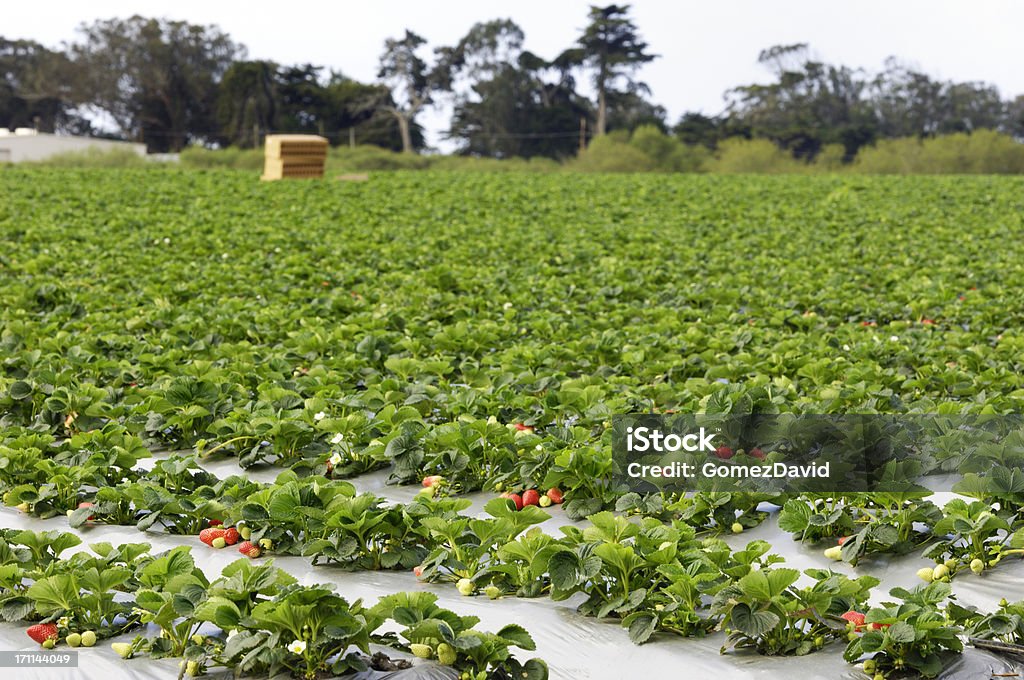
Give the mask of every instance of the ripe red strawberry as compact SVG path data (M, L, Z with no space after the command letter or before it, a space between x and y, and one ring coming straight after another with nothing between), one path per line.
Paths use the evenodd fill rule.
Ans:
M90 502L81 502L77 505L79 509L84 508L89 508L94 507L94 504ZM91 521L95 519L95 516L89 516L87 520Z
M27 635L39 644L43 644L47 640L52 640L56 641L59 637L58 627L52 623L45 623L31 626L26 630Z
M535 428L533 426L529 426L522 423L515 423L514 426L517 431L521 431L533 433Z
M517 511L523 509L523 498L518 494L513 493L509 492L502 493L500 497L512 500L514 504Z
M222 526L223 524L222 520L216 519L210 519L208 523L210 527L215 527Z
M250 558L258 558L261 554L261 549L250 541L245 541L238 545L238 552Z
M547 491L547 497L550 498L553 503L557 504L561 504L564 499L564 495L557 487L553 487Z
M762 449L756 447L751 449L749 453L750 456L757 459L762 460L764 459L766 455Z
M935 322L931 319L925 318L921 320L921 323L925 325L933 325Z
M535 506L539 505L540 495L538 491L534 489L530 489L525 491L522 496L522 506Z
M212 546L213 539L224 537L225 533L225 529L211 527L211 528L204 529L199 533L199 540L209 546Z
M422 565L419 565L415 567L414 566L413 571L414 575L418 578L422 577L423 572L423 568Z
M837 539L837 544L840 546L844 545L846 541L851 537L847 536L842 536Z
M226 529L225 528L223 537L227 545L233 545L239 541L240 537L238 530L234 527L230 527Z
M734 454L734 452L730 447L726 446L719 446L715 451L715 455L721 459L726 460L732 458Z
M426 477L422 481L422 487L427 488L432 487L438 484L442 481L442 477L439 475L431 475Z
M849 611L841 615L841 618L847 621L858 631L863 630L865 622L865 615L861 613L853 611Z

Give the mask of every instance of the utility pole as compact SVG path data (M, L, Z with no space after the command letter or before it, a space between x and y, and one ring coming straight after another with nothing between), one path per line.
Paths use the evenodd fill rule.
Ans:
M585 117L581 117L580 120L579 148L579 153L581 154L585 151L586 147L586 135L587 125Z
M253 128L253 137L254 149L258 149L260 145L259 134L259 127L258 123L254 123Z
M348 135L349 147L350 149L354 149L355 145L355 132L354 127L350 127L348 131Z

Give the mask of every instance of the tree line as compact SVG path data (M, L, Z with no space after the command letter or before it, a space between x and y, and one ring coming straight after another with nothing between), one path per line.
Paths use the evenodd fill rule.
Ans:
M767 84L742 85L726 91L723 111L716 115L688 112L673 124L637 74L642 65L658 58L643 39L627 5L591 6L585 27L563 51L548 58L526 50L524 30L508 18L477 23L455 44L430 48L424 38L410 30L384 42L376 82L363 83L321 66L247 59L247 49L217 27L143 17L100 20L80 26L77 40L56 50L30 40L0 39L0 125L141 141L154 152L178 151L190 145L254 147L267 132L307 132L325 135L335 144L368 144L412 153L425 147L419 117L429 107L450 105L452 113L446 134L461 154L495 158L572 157L590 140L616 130L628 132L653 127L687 145L713 150L729 139L767 139L797 159L813 160L825 149L840 146L849 160L863 147L885 139L918 138L987 129L1024 139L1024 96L1006 100L988 83L940 81L893 58L877 73L821 62L805 44L774 46L761 52L759 59L771 78ZM592 97L579 92L585 80Z

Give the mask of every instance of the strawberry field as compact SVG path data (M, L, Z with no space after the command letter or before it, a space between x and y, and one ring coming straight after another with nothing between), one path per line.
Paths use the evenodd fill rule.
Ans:
M611 418L626 413L964 414L979 417L1021 413L1024 398L1024 181L1010 178L893 178L384 174L365 182L258 182L239 172L3 170L0 181L0 648L15 650L79 650L79 670L34 670L19 678L196 676L517 679L626 677L635 672L816 677L968 677L1015 670L1013 663L978 647L1024 644L1024 475L1013 469L995 483L935 494L630 493L612 478Z

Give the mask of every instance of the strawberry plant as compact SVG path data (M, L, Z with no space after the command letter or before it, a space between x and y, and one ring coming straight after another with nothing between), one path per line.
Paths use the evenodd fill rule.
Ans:
M141 568L138 575L141 587L136 593L136 614L141 622L154 625L162 631L160 637L154 640L149 650L155 657L166 656L181 656L201 624L195 617L197 607L207 599L209 584L204 573L196 567L188 547L180 546L158 557Z
M475 617L464 617L436 606L437 597L431 593L418 592L414 593L400 593L384 597L366 613L367 627L375 630L390 618L403 627L400 636L408 641L410 651L420 658L434 658L441 664L469 674L474 678L545 680L548 676L547 664L538 659L531 659L522 664L509 651L510 646L532 652L536 648L533 639L525 629L515 624L509 624L495 633L479 632L473 628L480 620Z
M504 577L494 579L506 586L499 591L513 590L518 597L538 597L550 588L546 578L548 570L548 561L552 555L564 548L552 537L542 532L540 527L532 527L516 539L503 545L493 554L497 561L492 571Z
M960 498L951 500L943 509L944 517L934 525L934 534L942 539L926 551L926 555L945 565L951 577L964 568L970 568L979 574L985 568L993 567L1006 555L1023 552L1009 548L1022 546L1007 545L1011 528L1010 521L996 513L989 502L981 501L968 502Z
M517 537L531 525L543 522L550 516L538 507L532 506L517 511L508 499L492 499L484 508L491 518L487 519L424 517L421 524L430 532L430 537L435 547L422 562L424 579L457 581L464 579L480 582L488 580L496 565L489 564L491 554Z
M866 575L855 580L826 570L809 570L804 573L816 581L812 586L801 588L794 586L801 575L797 570L784 568L752 571L716 593L713 610L724 618L722 624L729 634L729 643L736 647L752 647L764 655L805 655L823 647L829 639L845 637L846 629L837 622L845 612L862 608L868 597L870 588L878 584L878 579Z
M361 670L365 667L354 651L345 654L350 647L368 654L369 632L361 615L361 606L352 605L326 587L286 585L271 599L256 604L249 615L239 618L233 627L238 632L226 641L223 652L223 659L244 673L277 675L282 674L313 680L326 672L341 676L350 670ZM229 614L219 607L216 612L222 617L234 618L233 612Z
M850 664L867 655L873 668L885 677L917 674L927 678L938 676L951 656L962 652L963 645L959 637L962 629L949 621L938 605L950 597L951 589L948 583L934 583L920 586L911 591L900 588L890 590L890 595L901 602L886 602L882 606L868 610L865 615L866 624L859 635L854 635L844 653L844 657Z

